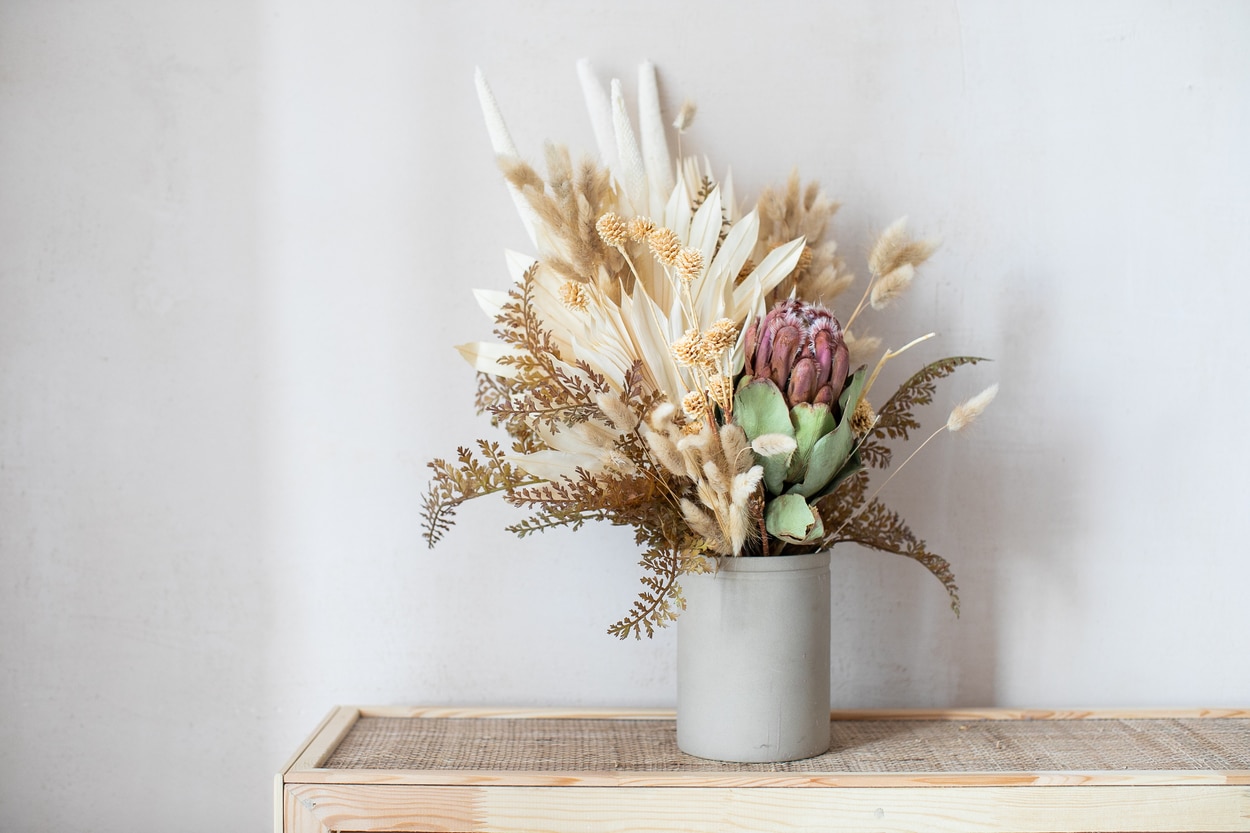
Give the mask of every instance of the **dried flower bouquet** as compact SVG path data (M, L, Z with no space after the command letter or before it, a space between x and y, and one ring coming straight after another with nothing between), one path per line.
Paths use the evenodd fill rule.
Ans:
M638 133L632 127L616 80L607 94L583 61L579 68L604 163L572 160L565 147L547 145L545 177L520 158L484 78L478 74L478 91L495 152L538 257L507 254L515 285L506 292L477 290L478 301L495 322L498 341L459 347L478 372L476 407L512 438L508 450L487 439L459 449L455 461L436 459L422 515L431 547L449 528L459 504L494 492L533 514L508 529L520 535L597 520L632 527L643 550L643 589L628 614L608 629L618 637L650 635L682 609L679 576L711 568L714 556L769 556L815 552L846 541L917 560L941 581L958 613L957 587L947 561L935 554L870 490L869 469L886 470L893 464L892 441L907 441L920 427L913 409L932 402L938 380L980 358L957 355L926 365L874 410L870 396L882 366L917 342L882 353L880 340L852 333L861 312L883 309L904 293L936 244L910 237L900 219L871 247L865 290L842 323L831 311L834 301L856 282L828 231L837 204L793 173L784 187L765 191L751 210L741 215L729 176L720 182L692 157L671 164L652 65L640 68ZM994 386L956 408L938 432L961 430L981 412L997 392ZM680 138L694 113L686 104L673 125Z

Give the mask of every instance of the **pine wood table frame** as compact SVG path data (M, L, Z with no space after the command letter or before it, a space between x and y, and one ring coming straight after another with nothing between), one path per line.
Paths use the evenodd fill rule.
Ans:
M1250 831L1250 769L1212 770L989 772L832 772L510 771L332 769L323 767L361 716L432 720L467 718L518 720L541 718L672 720L672 711L533 710L335 707L276 778L276 833L383 833L624 833L628 831L843 831L861 833L984 831L1031 833L1074 831ZM1022 711L986 710L833 712L833 720L901 720L964 721L1248 719L1250 709L1117 711Z

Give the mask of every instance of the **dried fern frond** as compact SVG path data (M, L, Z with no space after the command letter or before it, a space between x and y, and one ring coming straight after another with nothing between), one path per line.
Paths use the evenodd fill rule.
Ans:
M560 512L552 511L542 511L514 524L505 527L505 531L515 534L519 538L524 538L530 535L556 528L565 528L572 532L578 530L588 521L602 521L607 519L606 510L579 511Z
M508 292L509 301L500 307L495 334L503 343L517 349L517 354L500 359L500 365L515 368L517 372L508 397L497 400L489 409L495 418L505 423L511 435L537 423L552 429L581 422L599 413L595 397L609 389L605 380L582 361L574 362L575 374L561 359L561 353L551 334L538 317L533 301L535 275L538 266L534 265L524 273L521 283Z
M608 628L608 633L624 640L632 635L637 640L644 636L653 637L655 629L669 625L686 606L678 581L680 576L689 573L705 572L709 566L702 549L685 550L661 544L648 548L639 563L645 572L641 580L643 588L626 616Z
M467 447L460 447L457 452L457 462L453 464L441 459L432 460L427 466L435 472L428 491L423 501L422 516L427 545L431 548L439 541L450 527L457 508L468 500L494 493L506 492L542 482L507 461L497 443L477 440L480 458Z
M910 558L921 564L942 583L948 594L952 610L958 615L960 611L958 588L949 563L946 559L927 550L925 542L915 536L896 511L889 510L881 501L875 500L846 527L835 542L850 541L879 551L892 553Z
M542 446L531 425L523 419L517 419L507 413L512 402L519 391L517 380L482 372L477 375L477 386L475 398L475 407L477 415L489 414L491 426L503 428L513 440L512 451L517 454L529 454L540 450Z

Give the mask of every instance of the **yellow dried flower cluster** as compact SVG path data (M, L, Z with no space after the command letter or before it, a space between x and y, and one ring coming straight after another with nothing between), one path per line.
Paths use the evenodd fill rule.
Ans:
M561 301L567 308L581 312L586 310L589 305L589 296L584 285L579 282L570 280L561 285L560 290Z
M596 230L602 240L609 245L621 249L629 240L629 231L626 221L614 212L609 212L602 215L596 223Z
M678 253L673 264L674 267L683 281L689 282L697 279L702 274L704 259L701 251L693 248L683 248Z
M687 284L701 277L705 264L704 254L699 249L683 246L681 239L672 229L658 226L653 219L643 216L636 216L629 220L612 211L600 216L595 225L598 236L605 243L617 249L629 259L625 247L630 241L647 243L654 257L665 266L674 270L678 279Z
M636 216L628 223L628 232L631 239L637 241L645 241L648 237L657 227L655 222L648 217L640 216Z
M715 322L703 337L703 347L707 359L714 362L719 360L720 356L734 346L740 329L737 323L727 318L721 318Z
M683 248L681 240L673 230L665 227L657 227L647 237L650 248L656 259L667 266L674 266Z
M690 367L699 367L703 362L703 355L702 336L697 328L688 328L684 335L671 345L671 352L674 358L680 365Z
M686 394L682 402L682 410L690 419L698 419L703 416L706 406L706 399L703 393L697 390L692 390Z
M724 374L717 374L708 379L705 390L696 389L690 391L682 398L681 409L687 420L682 430L687 434L699 432L706 418L717 418L713 406L717 407L725 414L732 413L733 395L733 380Z
M736 342L739 329L737 324L731 320L722 318L717 321L705 332L701 332L696 328L690 328L676 341L671 345L671 352L675 360L682 366L700 369L710 374L720 371L721 361Z
M850 421L852 432L858 437L864 437L875 425L877 416L866 398L861 398L852 413Z

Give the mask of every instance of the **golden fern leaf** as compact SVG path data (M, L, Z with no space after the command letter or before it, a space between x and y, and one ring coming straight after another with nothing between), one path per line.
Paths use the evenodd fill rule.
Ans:
M682 550L665 545L648 549L639 563L646 572L641 580L644 587L632 605L627 616L610 626L607 632L623 640L632 635L637 640L645 634L650 639L656 629L665 627L677 618L686 605L677 580L681 575L692 570L691 556L682 554Z
M422 517L428 547L433 548L451 526L456 509L466 501L489 494L509 491L541 482L505 460L498 443L477 440L480 457L467 447L460 447L457 452L457 463L451 463L442 459L434 459L428 465L434 472L428 492L423 500Z

